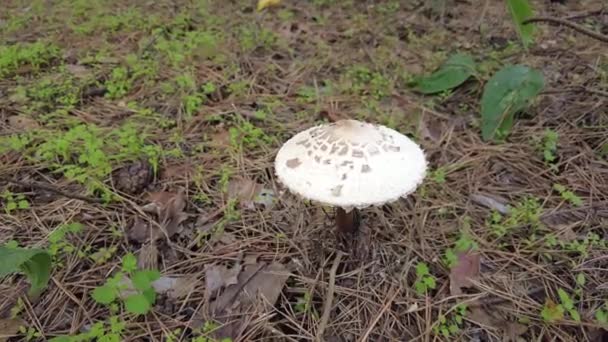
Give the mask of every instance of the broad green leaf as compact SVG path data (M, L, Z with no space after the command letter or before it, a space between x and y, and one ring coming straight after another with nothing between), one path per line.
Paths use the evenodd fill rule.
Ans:
M116 297L116 292L114 288L110 286L106 285L95 288L92 294L92 298L97 302L101 304L108 304L114 301Z
M127 253L122 259L122 268L125 272L129 273L134 272L137 268L137 260L135 256L131 253Z
M472 57L467 54L457 53L448 58L440 68L432 74L426 77L423 77L415 81L414 90L426 94L431 94L440 92L454 88L460 85L475 73L475 63Z
M564 314L564 310L563 306L555 303L550 299L547 299L545 304L541 312L541 317L547 322L552 322L563 319Z
M507 0L507 6L512 18L523 45L527 48L533 41L534 25L532 24L523 24L524 21L533 17L534 13L528 1L529 0Z
M508 135L513 125L514 114L525 108L529 101L539 94L544 86L544 76L538 71L522 65L509 65L498 71L485 85L481 101L482 137L485 141L492 140L502 140Z
M418 263L416 266L416 275L419 277L421 277L429 274L429 270L427 265L424 263Z
M156 301L156 293L154 289L155 288L149 288L147 289L142 291L142 293L146 299L147 299L150 304L154 304Z
M571 309L568 311L573 320L580 322L581 318L579 313L578 311L574 309Z
M160 272L153 270L149 271L139 271L134 273L131 279L135 287L140 290L145 290L150 288L153 281L157 280L160 276Z
M50 278L52 261L50 255L47 251L39 249L29 249L18 247L14 248L5 246L0 246L0 272L0 277L4 276L8 274L20 271L24 273L29 280L31 285L29 294L33 296L38 295L46 286Z
M151 309L151 305L147 298L142 294L138 294L127 297L125 301L125 306L128 312L136 314L145 314Z
M558 295L563 306L566 310L570 310L574 309L574 304L572 300L566 291L560 288L558 290Z

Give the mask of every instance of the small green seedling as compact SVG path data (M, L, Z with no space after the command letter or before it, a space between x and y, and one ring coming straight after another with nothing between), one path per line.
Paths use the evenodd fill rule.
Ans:
M603 306L603 307L598 308L596 312L595 313L595 317L598 323L604 326L608 327L608 301L606 301Z
M576 309L573 301L569 294L563 289L559 288L558 291L558 295L560 299L560 304L553 302L550 298L546 301L541 312L541 316L545 322L550 323L560 320L562 320L565 316L566 311L572 319L578 322L581 318L579 313Z
M544 161L547 163L554 163L557 158L557 151L558 133L552 130L546 129L542 141L542 149Z
M425 295L428 291L436 288L436 281L435 277L431 275L427 263L419 262L416 266L416 280L414 284L415 290L419 295Z
M460 237L456 242L453 248L447 248L444 257L444 261L446 265L450 268L455 267L458 261L458 257L457 254L466 252L478 249L477 243L466 233L462 233Z
M30 205L23 194L14 194L8 190L4 190L0 195L0 197L4 203L4 211L8 214L16 210L22 210L29 209Z
M156 270L137 270L137 262L136 258L133 254L129 253L122 258L122 270L107 280L105 284L95 289L92 294L93 299L100 304L108 305L114 303L116 299L126 292L134 292L127 296L123 299L126 311L137 315L147 314L156 300L156 293L152 285L154 281L160 278L160 272ZM127 274L134 288L130 288L129 281L125 277Z
M60 336L50 339L49 342L81 342L88 341L118 342L123 341L122 334L126 327L126 322L120 320L120 317L116 316L111 316L109 319L109 324L105 324L105 322L97 322L91 326L91 327L88 331L72 336Z
M82 231L84 226L81 223L75 222L73 223L65 224L60 226L53 231L48 237L49 243L49 252L53 257L56 262L59 256L63 254L68 254L74 252L76 248L70 242L65 239L68 234L76 234Z
M569 190L566 189L566 187L560 184L553 184L553 189L559 193L563 200L564 200L570 203L575 206L579 207L583 205L583 203L582 199L573 192Z
M433 332L437 335L441 335L446 338L456 334L461 330L465 315L466 315L467 308L466 304L458 304L454 310L448 318L444 315L440 315L438 319L438 324L433 326Z

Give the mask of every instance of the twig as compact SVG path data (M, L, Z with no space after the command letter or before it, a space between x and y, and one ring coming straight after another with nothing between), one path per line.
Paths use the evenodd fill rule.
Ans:
M586 28L580 25L564 19L548 17L536 17L525 20L522 24L527 24L535 22L545 22L567 26L576 31L603 42L608 43L608 37L600 33Z
M323 334L328 322L331 311L333 301L334 297L335 287L335 281L337 269L340 263L343 253L344 252L338 251L331 269L330 272L330 277L326 299L324 305L323 313L321 319L317 332L316 339L318 341L322 341Z
M393 302L395 298L399 292L398 288L392 290L393 294L389 296L389 298L383 306L377 315L371 323L365 333L359 341L360 342L368 341L367 340L373 329L383 315L388 309Z
M34 189L39 189L57 194L64 197L69 198L81 200L92 203L104 203L103 199L94 198L77 194L64 192L51 185L33 181L31 182L24 182L12 179L10 179L0 176L0 180L15 184L21 186Z

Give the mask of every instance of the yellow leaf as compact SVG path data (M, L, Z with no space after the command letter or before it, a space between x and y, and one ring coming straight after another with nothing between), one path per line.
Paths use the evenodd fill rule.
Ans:
M281 2L281 0L259 0L257 6L257 10L260 11L267 7L276 6L280 4Z

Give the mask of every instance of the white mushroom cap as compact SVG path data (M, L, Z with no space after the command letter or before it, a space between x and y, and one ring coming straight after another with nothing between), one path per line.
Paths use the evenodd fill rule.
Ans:
M414 142L404 135L388 127L352 120L342 120L337 122L312 127L295 135L282 146L275 159L275 171L280 181L293 192L304 198L327 205L341 207L348 211L357 208L382 205L408 195L418 187L426 175L427 163L423 150Z

